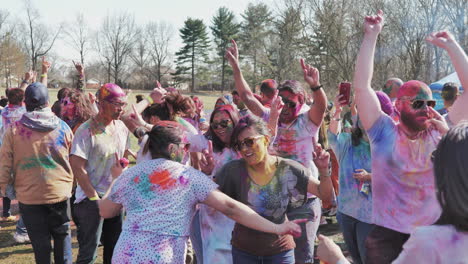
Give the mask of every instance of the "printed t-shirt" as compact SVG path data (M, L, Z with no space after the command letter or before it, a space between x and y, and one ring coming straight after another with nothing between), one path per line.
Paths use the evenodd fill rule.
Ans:
M463 232L457 231L452 225L433 225L429 226L419 227L414 230L408 240L403 246L403 250L393 264L408 263L427 263L440 264L447 263L468 264L468 232Z
M338 195L338 211L366 223L372 223L372 194L367 195L361 194L359 188L360 182L352 176L356 169L364 169L371 174L371 155L369 143L362 140L358 146L353 146L350 133L343 132L337 135L336 135L328 131L328 139L331 147L338 157L339 167L339 183L340 191Z
M409 234L415 227L433 224L439 218L441 211L435 193L435 184L431 154L436 148L441 136L437 130L430 128L421 132L420 136L413 140L408 138L404 132L386 115L382 115L367 132L371 144L372 166L372 177L373 223L399 232Z
M219 189L227 195L238 201L247 205L261 216L272 222L279 224L284 222L286 218L286 212L291 208L297 208L301 206L305 203L307 196L307 189L309 177L308 170L303 166L293 160L278 158L278 166L272 178L268 184L261 186L255 183L250 177L248 173L245 160L244 159L232 161L225 165L217 174L215 180L219 185ZM251 229L236 222L232 237L232 246L251 254L259 256L268 256L277 254L295 248L294 240L291 235L279 235L266 233Z
M85 167L91 183L99 195L103 196L109 187L112 181L112 177L110 171L111 167L115 164L115 152L119 157L123 157L125 150L129 148L129 131L123 122L119 120L113 120L111 124L104 128L100 125L98 125L94 119L90 119L81 125L77 130L74 138L70 155L75 155L87 160ZM76 197L75 204L80 202L87 197L84 192L78 184L75 195Z
M125 171L116 181L109 196L110 200L123 206L127 212L127 217L123 224L122 231L114 251L113 262L120 263L184 263L186 243L190 232L190 224L195 211L196 204L204 201L212 191L216 190L217 185L201 172L189 166L165 159L155 159L153 160L145 161Z

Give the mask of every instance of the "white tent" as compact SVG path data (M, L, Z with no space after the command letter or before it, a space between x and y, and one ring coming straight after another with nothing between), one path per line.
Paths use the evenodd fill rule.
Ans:
M464 90L463 89L461 86L461 85L460 81L456 72L453 73L431 84L430 87L432 90L436 90L438 91L442 90L443 85L448 82L453 82L460 86L460 90Z

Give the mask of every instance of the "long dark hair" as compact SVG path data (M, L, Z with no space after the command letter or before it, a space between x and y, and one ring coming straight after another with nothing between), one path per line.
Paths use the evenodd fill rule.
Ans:
M237 145L239 140L238 139L239 135L246 129L250 128L254 129L257 133L261 135L270 136L269 130L266 123L260 118L259 117L248 114L240 119L238 123L235 127L232 134L231 139L231 143L232 147Z
M440 219L435 223L442 225L453 225L459 231L468 232L468 139L468 122L462 122L448 131L448 133L442 138L433 154L435 180L437 191L436 195L439 203L442 208L442 213Z
M234 126L235 128L239 121L239 115L238 111L234 109L235 108L231 105L224 105L214 109L210 117L210 124L212 123L214 118L215 114L222 111L226 112L229 116L233 124L233 128ZM205 135L208 139L212 140L213 146L213 151L216 152L221 152L225 147L229 147L229 149L232 145L233 144L228 145L223 142L219 138L214 131L211 126L210 126L208 130L205 134Z

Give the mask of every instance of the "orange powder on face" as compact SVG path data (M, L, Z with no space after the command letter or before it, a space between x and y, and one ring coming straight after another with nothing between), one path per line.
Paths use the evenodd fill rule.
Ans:
M163 189L168 189L174 186L177 182L177 180L171 178L168 170L165 170L161 171L156 171L149 175L149 180L152 184L156 184L160 186Z

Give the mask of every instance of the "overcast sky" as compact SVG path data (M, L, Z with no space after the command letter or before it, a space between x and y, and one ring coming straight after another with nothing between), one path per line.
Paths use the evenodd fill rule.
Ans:
M136 20L139 25L142 25L149 21L165 21L173 24L176 31L173 41L174 50L177 50L181 45L181 40L177 31L183 26L184 21L189 17L203 19L207 26L211 25L211 18L219 7L225 6L235 13L238 21L241 19L240 14L243 13L249 2L260 2L256 0L167 0L57 0L32 0L33 3L40 12L41 16L41 21L46 24L57 27L64 22L72 22L77 13L82 12L91 28L95 29L99 28L103 19L106 15L123 11L127 11L135 15ZM25 15L23 0L1 0L0 9L6 10L11 14L10 18L18 18L24 21ZM53 52L67 60L79 58L78 53L74 51L64 41L59 41L53 50ZM273 0L264 0L260 1L270 5Z

